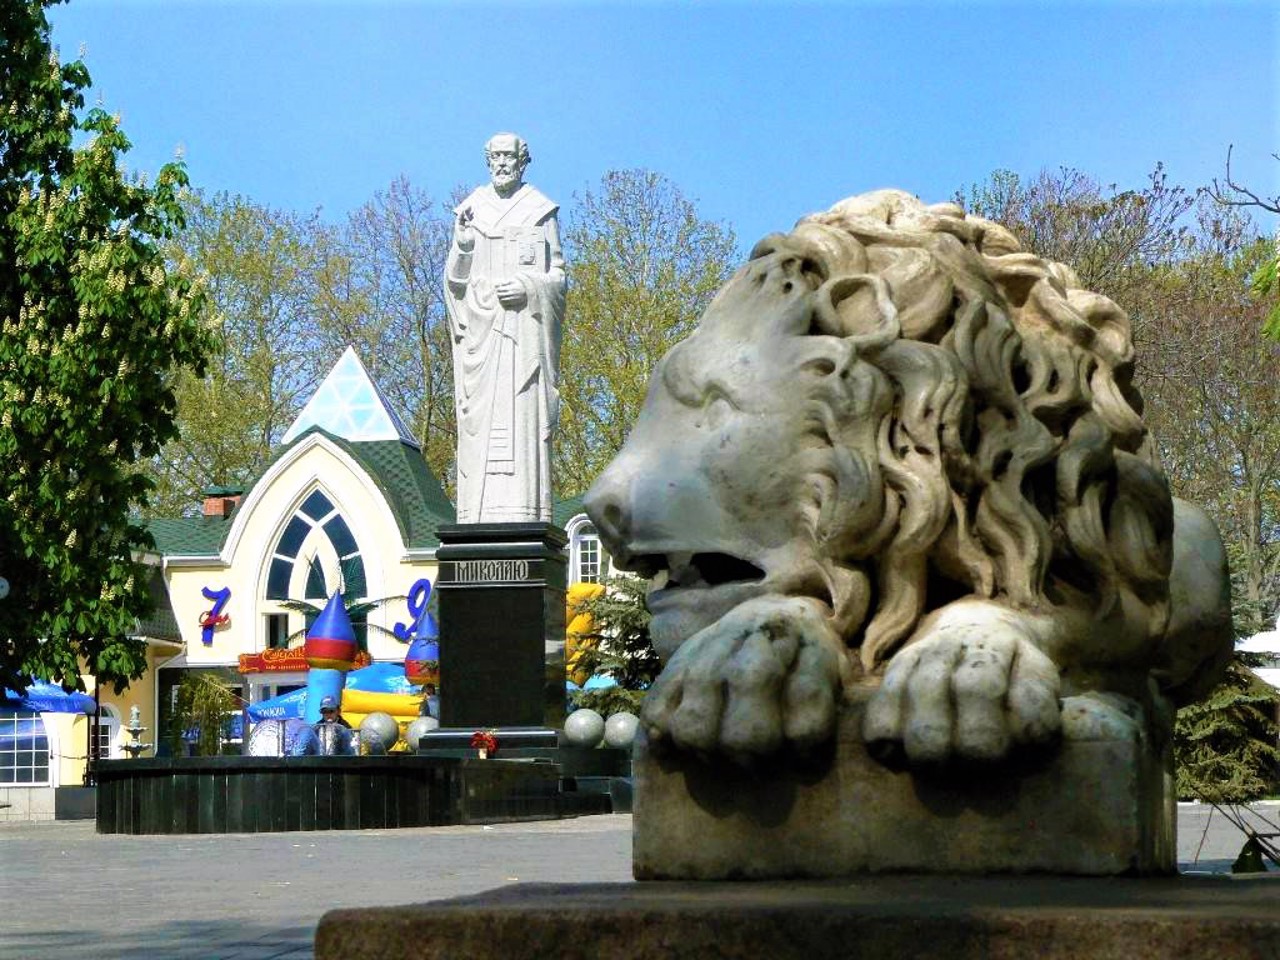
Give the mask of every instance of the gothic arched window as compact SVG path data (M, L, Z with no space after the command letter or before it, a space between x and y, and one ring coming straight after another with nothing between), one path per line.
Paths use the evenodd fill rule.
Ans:
M358 544L347 523L327 495L317 488L306 498L284 527L274 548L268 571L266 599L282 600L301 597L310 600L322 600L341 587L349 597L364 597L367 591L366 575ZM338 581L325 574L331 570Z

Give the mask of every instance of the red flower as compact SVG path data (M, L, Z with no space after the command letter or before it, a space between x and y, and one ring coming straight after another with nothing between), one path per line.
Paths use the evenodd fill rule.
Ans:
M493 731L487 730L475 731L470 741L470 746L475 749L484 751L490 755L496 753L498 744L497 739Z

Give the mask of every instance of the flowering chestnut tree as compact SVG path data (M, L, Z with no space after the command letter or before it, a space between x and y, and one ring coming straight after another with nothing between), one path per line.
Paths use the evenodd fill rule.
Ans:
M11 591L0 603L0 685L19 687L32 675L76 686L84 670L121 688L145 668L143 644L130 638L150 604L146 578L134 556L151 544L136 517L150 486L139 466L175 434L172 376L179 367L201 370L212 340L200 320L200 288L181 269L167 268L161 247L184 225L179 195L187 180L180 164L164 166L151 185L122 171L119 158L130 146L116 119L98 109L82 111L90 75L82 62L61 63L52 46L46 9L54 0L9 0L0 16L0 571Z

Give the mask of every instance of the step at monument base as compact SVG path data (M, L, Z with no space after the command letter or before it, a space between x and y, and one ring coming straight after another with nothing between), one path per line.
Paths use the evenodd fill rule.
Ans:
M316 936L315 960L545 960L680 960L769 958L773 960L987 960L994 958L1049 960L1239 960L1280 957L1280 880L1191 877L1136 878L988 877L894 875L843 881L769 882L644 882L624 884L517 884L474 896L411 906L330 911L321 921Z

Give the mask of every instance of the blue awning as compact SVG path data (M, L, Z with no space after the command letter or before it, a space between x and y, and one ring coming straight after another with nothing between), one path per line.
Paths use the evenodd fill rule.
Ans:
M583 690L598 690L611 688L617 686L617 679L606 675L594 675L586 681L585 685L580 686L571 680L566 680L566 688L568 692L577 692Z
M250 720L254 723L269 719L291 719L304 717L307 698L307 687L301 687L292 691L249 705L245 708Z
M80 692L65 692L61 686L43 681L34 680L28 685L25 695L4 687L0 705L12 709L23 709L40 712L92 714L96 714L97 704L93 697Z

